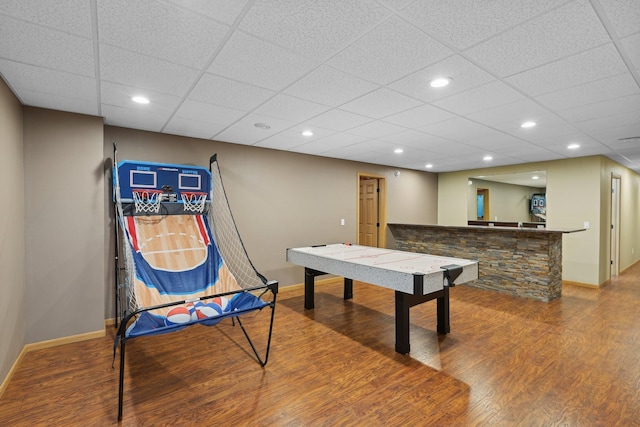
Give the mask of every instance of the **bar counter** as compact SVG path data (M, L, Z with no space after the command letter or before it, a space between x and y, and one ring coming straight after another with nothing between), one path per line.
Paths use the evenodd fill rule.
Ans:
M396 224L387 224L396 242L396 249L405 251L479 260L479 278L465 285L548 302L562 295L562 234L582 231L585 229L565 229L502 227L490 226L459 226Z

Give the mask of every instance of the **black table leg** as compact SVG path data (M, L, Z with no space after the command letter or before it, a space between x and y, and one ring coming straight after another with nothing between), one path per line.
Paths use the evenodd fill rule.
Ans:
M408 294L399 291L395 291L395 304L396 338L395 351L401 354L408 354L410 351L409 330L410 326L409 314L410 304Z
M305 267L305 294L304 305L305 309L314 309L314 289L315 271Z
M354 298L353 297L353 283L352 279L344 278L344 298L345 300Z
M450 332L450 324L449 301L449 287L445 286L443 290L443 295L437 298L437 332L440 334L446 334Z
M437 332L440 334L446 334L450 332L449 304L449 288L444 286L444 289L439 291L424 295L413 295L398 291L395 291L396 343L395 348L398 353L407 355L410 351L410 339L409 335L410 327L410 318L409 311L411 307L435 299L437 300Z

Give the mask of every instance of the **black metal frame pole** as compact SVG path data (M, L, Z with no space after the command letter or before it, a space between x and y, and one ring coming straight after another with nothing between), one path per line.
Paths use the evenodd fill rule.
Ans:
M123 409L123 394L124 378L125 356L125 346L126 338L122 336L120 350L121 354L120 361L119 386L118 411L118 421L122 421Z

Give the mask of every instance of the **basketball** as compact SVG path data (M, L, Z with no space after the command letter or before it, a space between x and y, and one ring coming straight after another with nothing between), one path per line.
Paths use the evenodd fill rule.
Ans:
M199 301L198 301L194 303L189 303L185 306L189 311L190 312L191 320L196 320L199 318L197 312L198 307L203 305L203 303Z
M217 297L210 300L213 301L211 302L216 304L221 308L222 312L224 312L228 311L228 305L229 301L228 298L224 297Z
M183 306L177 306L170 309L166 316L165 321L165 325L169 326L177 324L182 324L191 321L191 313L189 309Z
M216 316L222 313L222 309L218 304L214 303L207 303L200 306L196 308L197 317L200 319L208 318L211 317Z

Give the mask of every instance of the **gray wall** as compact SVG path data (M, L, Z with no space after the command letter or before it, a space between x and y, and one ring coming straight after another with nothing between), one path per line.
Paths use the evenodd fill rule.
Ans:
M26 302L24 223L24 171L22 106L0 77L0 182L2 182L2 209L0 209L0 383L3 382L24 346L26 331Z
M24 107L25 204L25 224L27 300L26 342L31 343L102 330L104 326L104 253L105 249L103 229L104 214L103 173L103 127L102 118Z
M118 160L126 159L176 163L190 163L207 167L210 156L217 152L223 180L234 216L248 252L256 268L270 279L278 280L283 287L303 282L303 269L286 263L285 252L287 248L314 244L356 241L356 214L358 187L358 172L383 176L387 179L387 222L402 222L426 224L437 222L437 175L426 172L403 170L398 178L394 176L395 168L232 144L105 126L105 159L112 158L112 140L118 142ZM113 215L110 209L105 214L105 236L110 241L107 262L111 264L114 244L112 235ZM104 289L113 289L113 271L109 269ZM114 316L111 296L104 315L109 318ZM345 226L340 225L341 218L345 218Z

